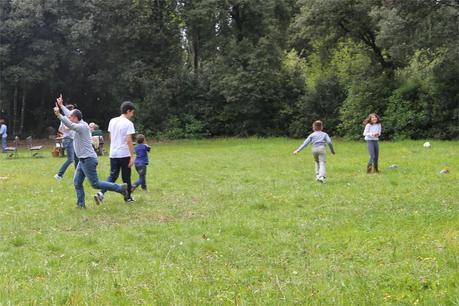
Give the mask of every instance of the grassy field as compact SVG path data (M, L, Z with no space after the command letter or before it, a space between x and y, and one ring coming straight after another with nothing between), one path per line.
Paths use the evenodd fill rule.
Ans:
M86 182L87 210L75 210L76 199L72 183L73 169L69 168L62 182L56 182L53 176L64 159L53 158L47 150L42 159L31 159L24 150L18 160L0 159L0 305L86 304L215 305L226 304L249 305L385 305L459 305L459 142L433 142L431 149L424 149L421 141L381 142L381 175L366 175L367 152L364 142L335 142L337 156L328 155L328 183L315 183L310 147L295 157L291 153L302 141L287 139L230 139L207 141L184 141L154 145L148 170L149 192L136 191L134 205L125 205L120 195L107 193L103 206L95 206L92 201L93 190ZM105 156L99 160L99 177L107 178L109 159ZM399 164L399 169L387 169L390 164ZM444 168L450 169L450 174L438 174Z

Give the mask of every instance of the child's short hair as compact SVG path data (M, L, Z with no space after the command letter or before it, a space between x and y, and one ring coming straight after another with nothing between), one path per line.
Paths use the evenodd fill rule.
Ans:
M145 136L143 134L139 134L136 136L136 140L138 144L144 143L145 139Z
M314 122L312 128L313 126L313 130L316 131L322 131L323 127L323 125L322 121L318 120Z
M131 111L135 110L135 108L134 104L130 101L125 101L120 105L121 114L125 114L129 111Z

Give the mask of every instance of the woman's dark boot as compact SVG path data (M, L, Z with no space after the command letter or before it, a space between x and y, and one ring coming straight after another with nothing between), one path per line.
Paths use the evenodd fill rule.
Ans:
M374 171L375 173L379 173L378 165L375 165L374 167Z
M373 167L373 165L368 165L367 168L367 174L368 174L372 173Z

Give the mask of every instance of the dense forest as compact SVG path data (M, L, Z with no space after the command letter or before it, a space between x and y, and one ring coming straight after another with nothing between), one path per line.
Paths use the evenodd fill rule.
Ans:
M329 134L357 139L362 133L361 122L370 111L381 115L386 138L424 138L459 139L459 0L112 0L0 0L0 112L9 125L10 136L32 134L43 137L47 127L57 125L51 109L56 97L62 92L67 103L75 103L82 110L86 120L97 122L105 129L111 116L117 115L121 101L131 100L138 106L135 123L138 130L151 136L173 138L258 135L302 137L310 131L313 120L322 119Z

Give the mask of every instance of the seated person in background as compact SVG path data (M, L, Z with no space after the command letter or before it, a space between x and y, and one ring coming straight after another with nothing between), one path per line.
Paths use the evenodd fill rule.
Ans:
M104 143L103 134L102 130L100 130L98 125L93 122L92 121L89 125L89 126L91 133L92 138L92 142L94 149L98 155L102 155L102 147Z
M92 136L103 136L103 134L102 130L100 130L99 126L93 122L92 121L89 125L91 132Z

